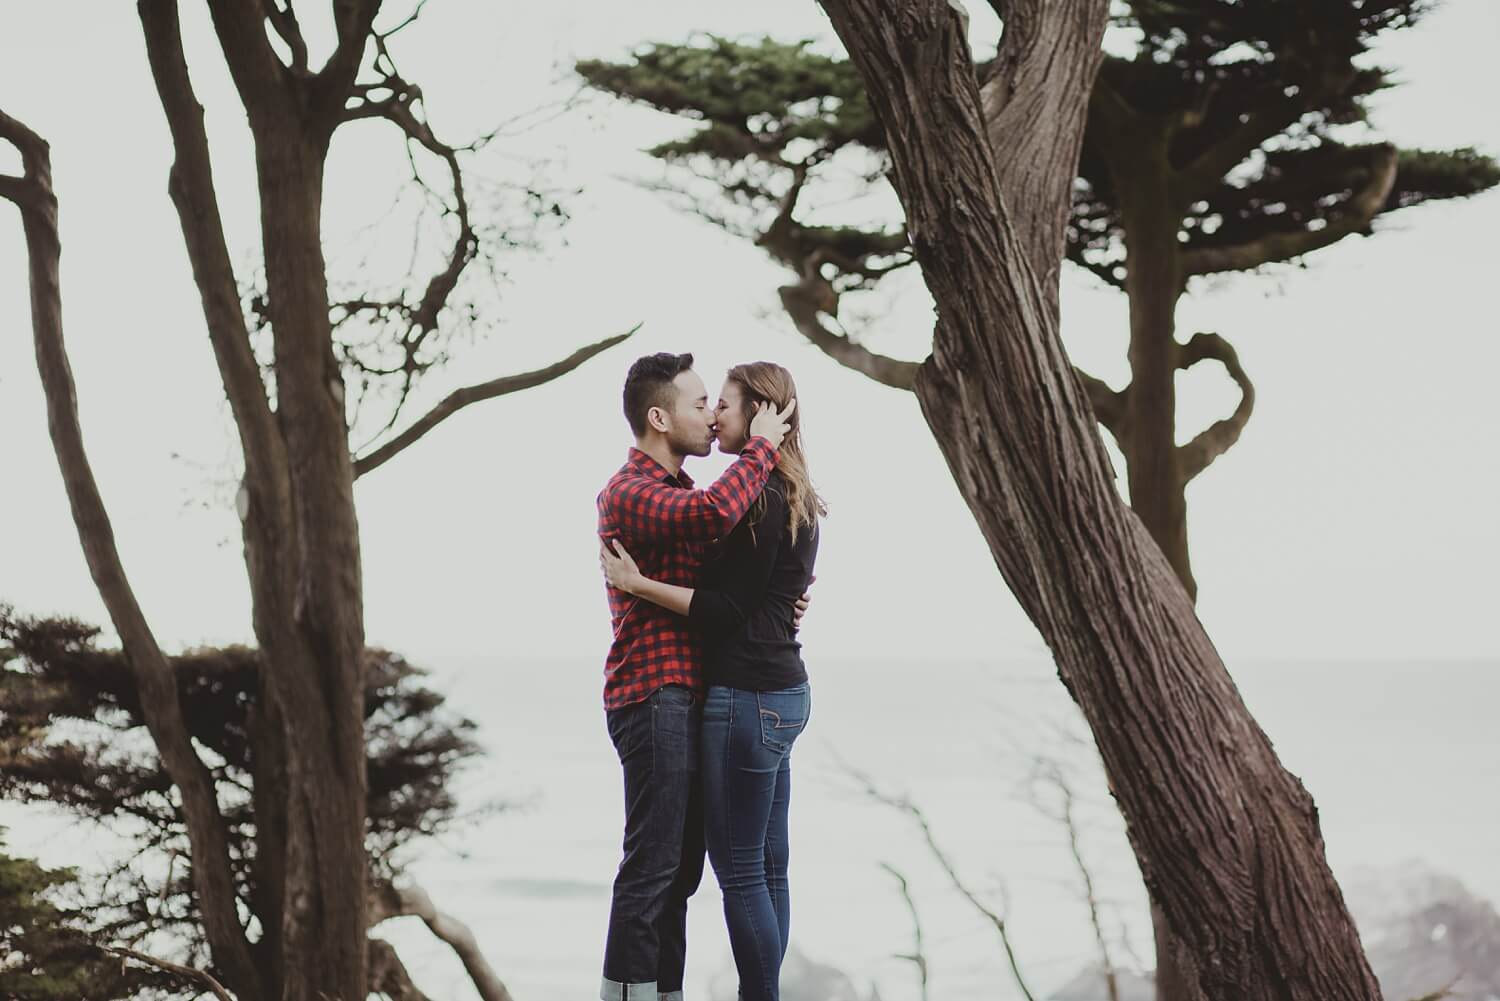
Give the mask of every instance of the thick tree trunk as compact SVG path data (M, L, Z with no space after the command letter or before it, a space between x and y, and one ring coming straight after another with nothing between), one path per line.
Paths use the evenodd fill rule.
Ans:
M324 139L308 138L297 122L282 122L277 129L255 129L269 310L274 335L278 420L286 451L296 541L290 621L278 622L266 638L288 657L271 668L276 706L284 721L287 780L284 907L281 927L284 1001L320 1001L322 997L361 998L365 995L367 859L364 844L366 789L362 680L364 645L361 563L341 373L333 352L320 226Z
M1124 206L1123 220L1129 252L1126 283L1130 321L1129 360L1131 376L1121 445L1126 464L1131 506L1181 582L1190 599L1196 600L1196 586L1189 560L1185 487L1175 440L1176 418L1175 378L1178 346L1175 339L1175 310L1183 286L1177 244L1177 213L1170 190L1165 136L1149 134L1135 146L1135 155L1121 164L1113 179ZM1190 952L1174 933L1160 906L1153 900L1151 910L1156 959L1155 979L1157 1001L1199 1001L1204 997Z
M1171 567L1134 514L1121 503L1086 399L1062 349L1054 301L1042 284L1052 261L1033 258L1005 206L1054 196L1072 182L1072 171L1000 189L985 134L971 61L958 14L946 0L824 0L824 5L862 76L885 128L914 246L939 312L933 352L918 376L916 389L924 412L1007 582L1053 651L1062 678L1091 727L1151 896L1197 962L1201 988L1214 999L1375 999L1381 996L1327 863L1313 802L1296 778L1285 771L1235 689ZM1060 0L1034 11L1043 47L1065 66L1096 59L1108 8L1104 0ZM1089 74L1056 74L1052 85L1071 88L1071 99L1056 106L1082 129Z

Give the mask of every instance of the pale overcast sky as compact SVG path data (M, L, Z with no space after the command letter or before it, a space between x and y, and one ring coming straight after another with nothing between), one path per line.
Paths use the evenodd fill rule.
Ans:
M593 498L630 443L619 409L619 384L631 359L652 350L692 350L712 390L729 364L766 357L787 364L800 383L812 471L832 507L804 638L811 657L1002 658L1042 656L1042 643L1007 591L912 399L843 369L804 342L774 307L784 274L751 247L675 211L633 182L660 172L639 150L681 131L681 122L599 100L503 147L506 154L562 156L553 183L582 186L565 239L547 257L518 264L488 338L427 386L412 415L455 386L540 365L642 320L637 337L545 388L473 407L358 484L370 638L422 662L448 655L603 657L609 623L595 557ZM1493 394L1500 357L1494 289L1500 194L1411 210L1381 222L1376 240L1352 239L1294 268L1202 287L1179 311L1181 334L1214 329L1234 343L1257 388L1257 409L1240 443L1190 488L1191 541L1203 618L1227 661L1493 659L1500 500ZM171 647L249 639L248 597L229 489L233 440L166 183L171 152L131 3L9 4L0 47L0 105L50 139L62 216L64 313L87 443L133 582L159 637ZM455 142L572 89L564 70L578 56L619 56L641 39L679 40L693 30L833 38L813 0L743 3L559 1L528 5L434 2L397 48L406 76L421 83L436 125ZM0 599L28 611L106 621L82 559L49 443L31 348L23 240L15 212L0 208L0 411L6 484L0 528ZM1451 0L1422 27L1392 39L1379 54L1407 83L1376 101L1376 125L1401 144L1500 150L1493 54L1500 37L1500 8L1485 0ZM409 233L356 234L385 209L406 165L392 134L371 122L340 135L328 176L327 238L336 276L355 280L364 240L406 246ZM259 242L248 131L199 5L184 4L189 59L207 114L224 214L236 260L251 264ZM1118 386L1125 375L1125 298L1070 270L1064 280L1064 337L1075 360ZM930 306L914 268L886 298L871 341L879 350L920 359L930 343ZM1182 436L1229 412L1235 393L1223 373L1202 368L1182 382ZM976 46L992 46L994 23L982 3L973 11ZM718 458L688 467L703 482L723 467Z

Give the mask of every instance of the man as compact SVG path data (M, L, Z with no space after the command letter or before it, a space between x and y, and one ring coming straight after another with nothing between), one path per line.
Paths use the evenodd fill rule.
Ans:
M626 813L622 860L613 888L600 995L603 1001L681 1001L686 945L686 907L701 878L704 858L702 809L697 777L703 684L701 646L682 617L610 587L608 594L614 638L606 660L604 698L609 731L623 768ZM601 542L621 541L648 577L692 588L710 544L728 534L760 493L774 465L795 400L782 414L769 407L756 414L740 457L709 488L697 491L681 467L686 456L708 456L715 436L714 417L703 382L692 369L693 355L661 353L639 358L628 372L624 390L624 412L637 441L624 466L611 478L597 499Z

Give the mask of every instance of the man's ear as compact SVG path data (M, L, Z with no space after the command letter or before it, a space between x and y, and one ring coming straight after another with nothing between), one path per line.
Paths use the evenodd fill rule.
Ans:
M647 416L648 426L660 432L666 433L669 429L665 412L662 408L654 406L648 409Z

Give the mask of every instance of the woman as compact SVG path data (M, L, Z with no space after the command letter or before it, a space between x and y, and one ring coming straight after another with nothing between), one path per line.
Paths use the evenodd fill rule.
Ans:
M790 428L779 449L777 465L758 500L725 541L720 558L705 568L695 589L645 579L620 544L601 555L611 585L689 617L703 636L708 689L703 711L702 772L707 852L720 886L743 1001L779 1001L779 972L789 935L788 828L791 747L810 716L810 688L794 630L793 604L811 582L824 506L809 478L800 431L801 406L790 414ZM722 452L736 454L746 445L750 420L763 405L785 408L797 395L790 372L769 362L737 366L728 372L716 410L718 442Z

